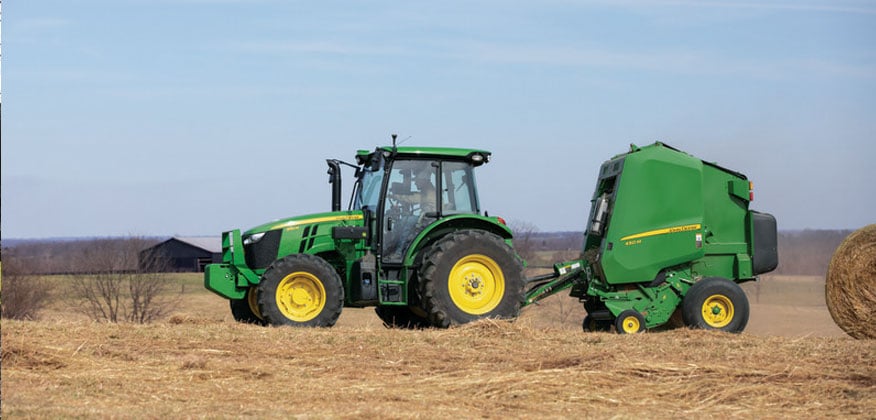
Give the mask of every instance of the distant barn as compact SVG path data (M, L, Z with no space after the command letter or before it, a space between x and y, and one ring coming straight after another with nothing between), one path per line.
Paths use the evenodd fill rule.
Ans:
M163 271L184 272L203 272L206 265L208 264L221 262L221 239L217 237L174 237L139 252L139 264L142 271L155 271L150 267L156 267L155 261L160 259L159 269Z

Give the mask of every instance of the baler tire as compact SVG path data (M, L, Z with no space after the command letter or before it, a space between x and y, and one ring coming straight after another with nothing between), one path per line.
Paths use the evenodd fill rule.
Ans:
M427 317L416 314L410 306L377 306L374 311L382 321L385 328L412 329L422 329L432 326Z
M682 316L685 325L691 328L713 330L735 333L743 331L748 322L750 310L748 299L740 286L734 282L723 278L712 277L700 280L689 289L682 301Z
M637 311L630 309L621 312L616 318L614 323L617 334L635 334L644 332L646 329L644 316Z
M267 325L265 321L260 315L257 299L257 287L249 287L245 299L230 299L230 307L233 317L237 322L262 326Z
M258 306L263 317L270 326L321 327L330 327L335 324L342 310L344 301L344 288L339 276L333 267L320 257L306 254L292 254L275 261L265 272L258 287Z
M419 278L418 289L423 306L432 325L441 329L486 318L512 319L518 316L524 297L524 285L523 266L515 252L501 237L489 232L478 230L461 230L445 236L424 250Z
M612 322L607 320L594 319L589 313L583 320L582 324L582 328L584 332L609 332L612 326Z

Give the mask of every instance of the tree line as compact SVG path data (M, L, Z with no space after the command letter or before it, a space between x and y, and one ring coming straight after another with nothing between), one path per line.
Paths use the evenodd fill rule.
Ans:
M136 237L121 238L92 239L73 241L33 241L2 249L2 294L0 298L0 317L12 319L36 319L48 303L53 291L50 287L61 287L73 310L86 315L93 320L101 322L123 322L146 323L162 318L180 298L171 292L171 285L167 274L170 270L169 257L160 254L140 252L154 245L154 240ZM62 283L47 281L47 274L66 274L69 281Z
M2 249L2 296L0 300L0 315L5 318L34 319L47 303L49 287L43 276L53 274L64 274L71 277L65 286L78 311L97 321L145 323L158 319L166 314L179 297L169 293L170 286L166 273L170 271L169 256L140 253L160 241L154 238L127 237L97 239L24 241ZM850 230L804 230L778 232L779 266L772 274L824 276L834 251L851 232ZM583 232L540 232L534 224L523 222L512 222L511 226L515 233L515 249L534 267L578 258L583 241Z

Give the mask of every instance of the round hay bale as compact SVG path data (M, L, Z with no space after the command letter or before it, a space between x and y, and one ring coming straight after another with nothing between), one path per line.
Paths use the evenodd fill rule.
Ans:
M859 339L876 339L876 224L872 224L858 230L849 235L837 249L833 255L827 273L825 288L826 302L831 315L837 325L852 337Z

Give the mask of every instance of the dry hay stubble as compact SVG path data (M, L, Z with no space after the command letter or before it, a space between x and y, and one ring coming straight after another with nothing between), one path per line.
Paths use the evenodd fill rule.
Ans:
M685 330L629 336L533 328L525 323L487 320L452 329L413 331L370 328L301 329L256 327L241 324L172 322L147 325L113 325L78 322L8 322L3 329L3 411L10 417L124 417L137 412L139 417L299 417L338 418L385 417L432 418L477 417L572 417L585 412L588 417L658 417L705 416L779 417L801 415L815 417L865 417L876 410L873 342L839 338L790 339L757 337Z
M828 309L832 317L838 326L852 337L859 339L876 339L876 294L876 223L862 228L850 234L836 250L829 265L825 285L825 296Z

